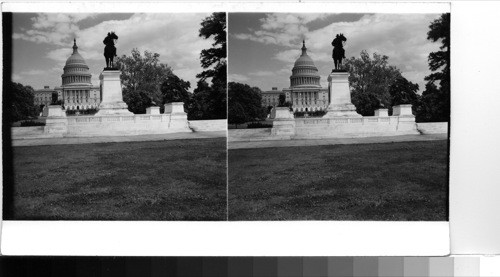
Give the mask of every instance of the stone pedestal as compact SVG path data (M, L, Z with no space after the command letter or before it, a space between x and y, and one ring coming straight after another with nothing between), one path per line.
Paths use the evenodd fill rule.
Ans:
M408 116L412 117L414 116L412 113L412 105L410 104L405 104L401 105L393 106L393 116Z
M67 133L67 118L65 112L60 105L49 105L47 111L47 118L45 122L46 124L44 128L44 133L49 134L54 134L63 135Z
M184 108L184 103L182 102L171 102L173 103L168 103L164 105L164 110L165 108L164 114L169 115L170 115L169 127L173 129L174 129L182 131L191 131L189 128L187 117L187 113L185 113Z
M48 107L47 105L43 107L42 111L42 115L43 117L47 117L48 115L48 109L49 105Z
M161 114L160 113L160 107L152 106L153 107L146 108L146 114L157 115Z
M393 106L393 116L397 116L398 120L398 123L397 128L398 132L405 132L409 134L420 134L417 130L417 126L416 124L415 117L412 113L412 105L410 104L405 104L403 105Z
M182 102L171 102L173 103L168 103L164 105L165 110L164 113L167 114L182 114L187 115L184 110L184 103Z
M375 113L374 116L383 117L388 117L388 109L377 109L376 111L375 109Z
M102 94L101 102L99 106L99 111L94 115L97 116L122 115L133 115L133 113L128 110L127 104L123 101L121 84L120 75L121 72L118 70L106 70L101 73L100 78Z
M277 136L289 139L295 135L295 120L293 114L288 107L275 107L275 117L273 121L273 126L270 133L274 136Z
M362 117L356 112L356 108L351 102L351 98L348 79L350 73L344 72L333 72L328 76L329 88L329 93L330 103L327 109L327 113L323 116L324 118L343 117Z
M49 117L66 117L66 112L62 108L60 105L50 105L45 107L44 106L44 111L46 107L47 108L46 112L46 116Z
M276 120L283 119L294 119L293 112L292 113L288 107L276 107L274 108L275 112L274 115L274 119L278 119Z

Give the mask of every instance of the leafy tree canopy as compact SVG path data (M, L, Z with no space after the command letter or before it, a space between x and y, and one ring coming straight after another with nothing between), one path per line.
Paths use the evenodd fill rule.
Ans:
M399 76L389 88L389 91L391 99L391 107L396 105L407 104L411 104L415 107L418 103L419 99L419 95L417 93L419 88L418 84L412 83L402 76Z
M357 108L357 112L364 116L369 116L373 115L375 110L381 107L390 108L392 102L389 88L397 79L402 77L400 70L395 67L388 64L388 56L375 53L370 57L366 50L362 50L359 58L352 57L345 62L346 67L350 74L349 81L351 89L352 101Z
M34 89L30 86L25 86L19 83L9 81L7 85L7 90L5 93L4 91L6 104L5 106L8 110L8 112L4 113L6 122L13 123L20 120L30 119L28 118L36 117L37 113L37 108L34 103Z
M183 102L187 105L190 99L190 94L188 90L190 87L190 82L182 80L174 74L170 74L167 78L163 83L161 87L161 90L163 98L162 104L174 102Z
M265 119L266 115L266 111L265 107L262 107L262 98L260 89L256 87L251 87L246 84L231 82L230 81L228 91L228 120L230 124L240 124L246 122Z
M201 27L199 31L199 36L207 39L213 37L214 40L213 47L208 49L203 49L200 54L202 67L207 69L198 75L197 77L204 79L211 77L221 77L222 71L225 73L226 59L226 13L213 13L212 15L204 19L201 23ZM213 67L211 70L207 68Z
M197 85L190 105L193 109L191 114L187 115L192 119L223 119L227 117L227 75L226 52L226 13L214 13L201 22L201 27L199 31L199 36L205 39L214 38L212 48L202 50L200 56L202 66L205 70L196 76L201 79ZM211 85L209 86L206 80L211 77Z
M440 51L430 53L428 58L429 66L432 73L424 78L428 82L422 96L422 112L425 113L416 118L417 120L437 122L442 121L449 121L450 117L450 13L440 15L442 16L429 24L429 30L427 34L427 39L434 42L441 41Z
M145 112L146 106L138 106L138 103L132 103L132 100L140 100L139 103L146 104L146 103L159 105L163 102L161 88L162 84L166 81L169 76L173 74L171 69L168 65L159 62L160 54L145 51L143 57L137 49L133 49L130 56L123 55L117 58L115 64L121 72L121 76L124 100L129 106L129 110L135 113ZM137 107L137 109L131 108L132 107Z

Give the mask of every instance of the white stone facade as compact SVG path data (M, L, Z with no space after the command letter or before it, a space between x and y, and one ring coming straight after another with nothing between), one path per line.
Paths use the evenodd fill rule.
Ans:
M64 106L66 110L79 110L94 109L98 108L101 102L100 86L93 86L91 80L91 75L89 71L89 68L82 56L78 52L78 47L75 40L74 42L72 55L68 58L64 67L64 73L61 75L62 83L61 87L56 87L55 90L58 94L58 99L62 100Z
M330 101L329 105L327 109L327 113L323 116L324 118L343 117L362 117L356 111L356 107L352 104L351 100L351 96L348 78L349 74L346 72L332 72L328 77L329 89Z
M37 106L43 105L47 106L51 104L52 100L52 94L57 92L56 91L55 89L50 89L50 87L45 85L43 89L35 90L34 93L34 104Z
M117 115L132 115L133 113L128 110L128 105L123 101L120 74L122 73L118 70L104 70L100 75L101 86L102 94L102 101L99 106L99 110L96 114L96 116Z
M104 136L140 135L147 134L160 134L184 132L192 132L188 125L187 114L179 112L159 114L123 115L89 116L73 116L69 117L63 116L50 116L50 112L47 118L44 133L66 137Z
M270 91L265 91L262 93L263 99L263 106L271 106L276 107L279 103L279 94L285 94L286 101L292 103L292 110L300 112L309 112L326 110L330 101L327 88L322 88L320 84L320 76L313 60L308 56L305 42L303 42L302 53L300 57L295 61L290 78L290 84L289 88L284 88L281 92L274 88Z

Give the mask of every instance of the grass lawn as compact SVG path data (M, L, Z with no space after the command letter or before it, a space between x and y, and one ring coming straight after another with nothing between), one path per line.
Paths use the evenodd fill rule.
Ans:
M361 144L295 147L287 147L229 150L229 220L373 220L448 221L448 215L448 153L447 140L437 141L386 143L380 144Z
M20 220L61 220L226 220L226 138L135 142L19 147L14 147L13 151L15 179L12 192L13 215L7 219Z

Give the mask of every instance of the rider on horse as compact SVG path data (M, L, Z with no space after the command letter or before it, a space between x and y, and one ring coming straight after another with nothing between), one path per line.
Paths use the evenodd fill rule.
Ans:
M113 63L113 58L117 56L116 54L115 39L118 39L118 37L114 32L110 32L107 36L102 42L106 45L104 50L104 54L106 61L106 68L113 68L114 64Z
M332 52L332 57L334 61L335 66L335 70L338 70L342 64L342 59L346 58L345 57L345 51L343 47L343 45L346 40L345 36L341 33L341 35L337 34L335 38L331 43L334 48Z

